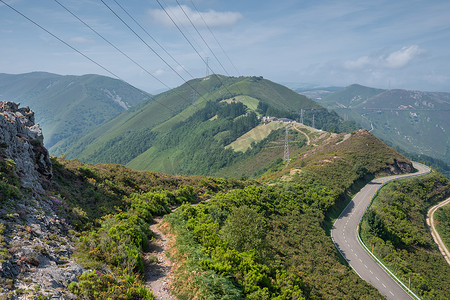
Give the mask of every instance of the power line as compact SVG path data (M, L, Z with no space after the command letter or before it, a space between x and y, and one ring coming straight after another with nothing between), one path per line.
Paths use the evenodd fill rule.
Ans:
M7 6L14 11L35 25L55 38L67 46L87 59L103 69L116 78L126 83L126 81L122 79L117 75L91 58L60 38L48 30L19 11L10 5L6 3L2 0L0 0L3 4ZM174 110L162 103L154 99L154 101L171 111L175 113L176 113ZM131 85L129 85L136 89L140 91L140 90L135 87Z
M68 12L82 23L101 38L110 45L131 61L149 75L156 80L166 87L166 88L171 89L171 88L154 75L133 59L121 50L115 45L98 32L93 28L85 22L74 13L65 6L58 1L59 0L53 0Z
M158 78L152 74L146 69L121 50L111 42L98 32L80 18L74 13L65 6L58 1L59 0L53 0L57 3L73 16L86 26L95 33L106 42L113 47L122 54L135 64L152 77L162 84L167 88L170 90L171 88L166 84ZM166 105L161 102L154 99L154 97L150 97L150 99L153 98L154 102L155 102L161 105L171 111L175 113L177 112L175 111Z
M199 31L186 12L179 2L180 1L176 0L177 3L180 8L183 12L186 17L189 21L192 26L200 37L209 50L222 68L229 77L230 77L230 75L225 68L214 52L206 41L203 36ZM238 85L237 87L238 91L242 94L243 94ZM207 70L209 67L208 60L207 60L206 64ZM219 81L221 81L220 78Z
M182 31L178 25L173 19L161 3L160 0L156 0L156 1L166 14L169 18L186 40L207 67L218 80L231 96L232 94L229 90L224 84L218 75L214 73L214 72L209 66L205 60L187 37L183 31ZM104 1L102 0L101 0L102 2Z
M178 73L164 58L146 42L140 35L136 33L136 31L131 28L128 24L128 23L123 20L109 5L104 2L104 0L99 0L123 23L123 24L140 40L156 55L175 73L190 87L194 90L196 90L193 86Z
M218 40L209 26L204 19L202 15L199 11L194 2L191 0L191 2L197 13L203 21L206 27L209 31L213 37L216 42L219 46L226 57L237 73L237 74L241 74L233 63L230 58L226 53L220 42Z
M176 60L152 35L132 16L117 0L112 0L134 21L134 23L137 25L152 39L152 41L156 43L169 57L187 73L190 77L194 79L195 78L188 70L183 67L183 65Z
M22 13L13 7L2 0L0 0L3 4L11 9L29 21L61 42L90 61L98 66L110 74L114 77L124 82L126 81L124 80L114 73L105 67L77 49L45 28Z
M189 21L192 26L205 44L212 54L222 68L228 76L230 76L226 69L225 68L215 54L211 48L198 30L195 25L190 18L184 9L180 4L178 0L176 0L177 3L180 8L183 12L186 17Z

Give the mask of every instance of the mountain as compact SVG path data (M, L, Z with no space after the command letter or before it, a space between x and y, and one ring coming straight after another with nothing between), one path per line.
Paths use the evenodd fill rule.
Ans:
M349 119L357 122L370 130L374 135L392 145L409 153L424 155L442 160L448 164L450 163L450 141L449 137L450 127L450 93L414 91L397 89L389 90L376 89L357 85L352 85L346 88L329 95L316 101L329 108L334 110L345 119Z
M354 84L350 86L329 94L322 98L317 101L328 108L344 108L353 107L368 99L373 96L377 95L385 91L384 90L367 87L358 84Z
M332 87L327 87L301 88L297 88L293 90L295 91L310 98L314 100L321 99L326 96L342 89L344 88L342 87L338 87L330 86Z
M191 80L177 88L155 96L152 101L147 101L125 112L79 140L68 152L68 157L78 158L86 162L112 162L124 164L137 169L158 171L173 174L194 174L211 175L226 167L239 162L246 154L241 151L235 151L227 146L262 123L262 116L268 116L284 118L298 118L300 109L305 109L304 122L311 125L313 117L316 127L342 130L347 126L350 130L356 128L342 121L336 114L331 113L313 101L285 87L260 77L230 77L215 75L203 78ZM263 130L266 138L271 130ZM195 97L197 91L204 94Z
M149 99L150 95L122 81L99 75L67 76L41 72L12 75L8 74L0 74L0 100L7 100L19 102L23 105L32 106L36 114L36 121L41 125L46 137L46 146L52 154L57 155L65 153L70 145L81 137L95 128L144 100Z
M290 160L275 159L257 180L243 180L201 176L170 175L130 169L118 164L88 164L59 157L50 157L42 142L44 138L38 125L34 123L34 111L11 102L0 102L0 265L0 293L4 299L42 299L47 298L74 299L154 299L161 290L183 299L340 299L348 298L375 299L383 297L376 289L361 279L342 259L329 234L333 219L347 204L350 196L375 176L411 172L413 167L410 161L363 129L348 133L326 132L289 120L288 136ZM422 228L425 221L417 217L429 206L405 200L411 198L395 193L388 193L398 203L387 212L394 215L394 226L383 226L391 223L373 222L388 233L374 240L377 253L408 255L403 244L393 250L393 246L406 239L411 249L417 249L416 236L420 241L431 240L428 230L413 231L418 222ZM226 149L248 149L248 141L253 154L245 157L244 168L263 161L274 159L284 147L285 120L273 120L264 124L260 124L230 143L233 133L214 135L217 140L227 141ZM420 254L420 265L411 269L399 268L411 276L411 286L427 299L434 297L445 298L449 279L445 272L436 272L431 266L445 265L443 257L436 255L431 242ZM241 114L245 102L251 105L254 101L245 97L240 103L236 95L236 101L211 101L190 116L196 118L205 117L205 122L195 122L200 129L216 120L221 124L233 121L236 131L252 119L252 111ZM434 203L450 193L448 181L431 172L436 179L422 183L407 183L404 190L419 198L432 194ZM407 205L414 205L413 221L409 222ZM191 122L175 123L170 131L174 132ZM396 255L395 265L406 263ZM393 240L384 245L385 236ZM211 147L208 143L200 143L203 148ZM400 214L403 223L395 222ZM165 284L170 279L171 284L167 290ZM211 117L207 110L218 113Z

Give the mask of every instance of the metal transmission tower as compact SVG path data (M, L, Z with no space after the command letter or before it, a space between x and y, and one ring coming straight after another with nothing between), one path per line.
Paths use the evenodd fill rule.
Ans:
M288 126L285 127L286 131L285 139L284 156L284 163L285 161L287 165L289 162L289 137Z
M312 126L314 129L315 127L315 116L313 113Z
M206 76L210 75L209 74L209 68L210 70L209 65L209 57L207 57L205 58L206 70Z
M305 124L303 122L303 109L301 109L300 122L301 124Z

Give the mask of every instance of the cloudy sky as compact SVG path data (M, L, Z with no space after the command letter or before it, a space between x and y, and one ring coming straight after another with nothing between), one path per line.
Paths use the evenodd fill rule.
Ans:
M234 76L249 75L259 76L295 87L301 84L345 86L355 83L382 88L400 88L450 92L450 0L375 0L371 1L357 0L332 1L328 0L152 0L0 0L0 73L16 74L37 71L76 75L92 73L118 77L148 92L153 92L177 86L194 77L204 77L207 72L206 61L211 72ZM60 39L59 40L1 2L6 3Z

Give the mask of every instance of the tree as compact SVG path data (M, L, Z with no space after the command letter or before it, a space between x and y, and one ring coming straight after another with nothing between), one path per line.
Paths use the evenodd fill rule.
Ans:
M222 239L233 249L242 252L253 250L260 252L263 248L265 236L265 223L263 215L246 205L233 209L220 232Z

